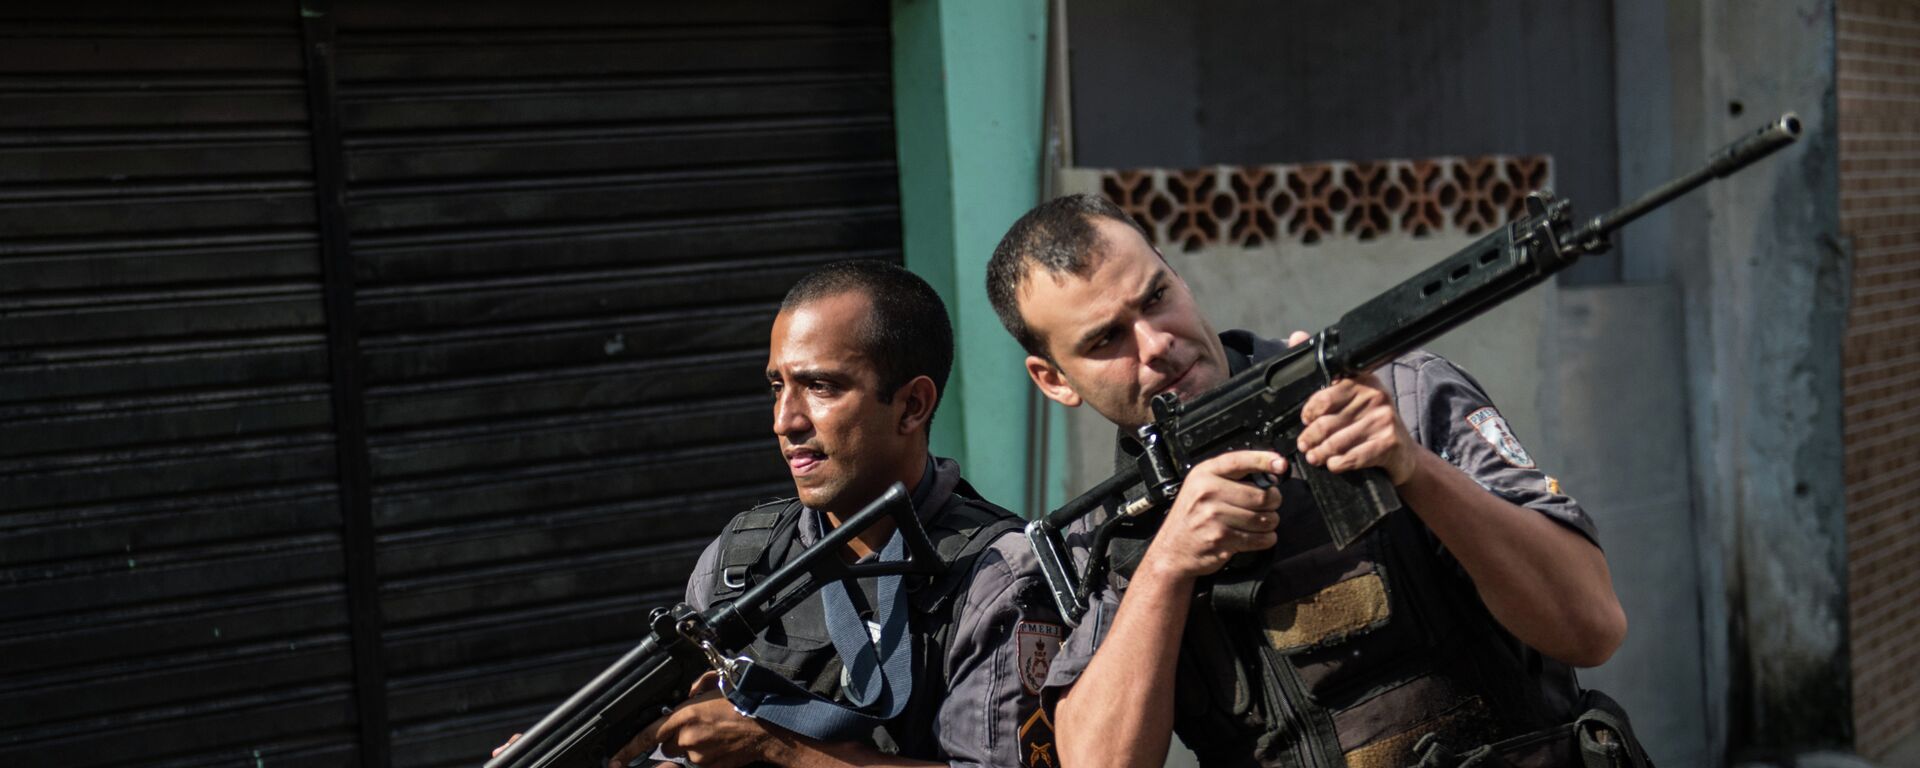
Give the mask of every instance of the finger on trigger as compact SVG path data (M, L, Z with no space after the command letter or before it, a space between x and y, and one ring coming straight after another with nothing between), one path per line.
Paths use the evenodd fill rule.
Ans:
M705 690L718 690L718 676L717 672L709 670L697 678L690 687L687 696L691 698L698 696Z
M1240 479L1252 474L1264 474L1273 472L1273 461L1285 458L1273 451L1255 450L1243 450L1224 453L1209 461L1217 463L1217 473L1224 477Z

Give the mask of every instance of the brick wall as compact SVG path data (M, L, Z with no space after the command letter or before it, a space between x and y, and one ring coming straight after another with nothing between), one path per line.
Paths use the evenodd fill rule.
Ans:
M1920 570L1920 296L1920 0L1840 0L1837 25L1842 223L1855 249L1852 302L1845 352L1845 429L1853 679L1857 750L1865 756L1879 757L1900 740L1920 730Z

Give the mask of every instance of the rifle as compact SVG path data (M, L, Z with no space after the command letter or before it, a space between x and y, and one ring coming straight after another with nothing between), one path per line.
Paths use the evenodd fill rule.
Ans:
M488 763L484 768L601 768L648 723L672 710L702 673L717 671L725 685L735 684L751 660L736 655L774 620L790 611L827 582L895 574L939 574L945 567L920 523L903 485L896 482L881 496L735 600L698 612L684 603L652 612L649 633L638 645L551 711ZM893 518L909 553L907 560L844 564L838 554L842 546L885 516Z
M1282 453L1308 485L1334 543L1343 550L1402 503L1383 470L1365 469L1337 474L1299 461L1295 444L1303 428L1301 410L1312 395L1337 379L1371 371L1544 281L1584 255L1606 252L1613 230L1713 179L1725 177L1796 140L1802 129L1797 115L1788 114L1714 154L1703 168L1668 182L1619 209L1592 218L1576 230L1569 202L1542 190L1527 195L1525 215L1355 308L1315 336L1273 358L1253 364L1214 389L1183 403L1172 393L1161 393L1150 402L1153 420L1135 433L1143 449L1136 462L1068 503L1028 524L1026 531L1056 603L1069 624L1077 626L1109 568L1108 546L1121 527L1151 524L1178 495L1185 474L1206 458L1233 450L1264 449ZM1253 605L1259 575L1248 566L1259 558L1235 557L1207 587L1216 599ZM1095 529L1084 576L1077 575L1062 533L1072 522L1115 501L1117 513ZM1140 483L1145 493L1128 502L1123 494Z

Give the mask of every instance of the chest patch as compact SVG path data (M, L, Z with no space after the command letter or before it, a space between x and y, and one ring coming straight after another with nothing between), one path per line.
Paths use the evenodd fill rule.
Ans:
M1504 460L1515 467L1525 469L1535 469L1537 465L1514 435L1503 418L1494 407L1484 407L1468 415L1467 420L1480 436L1491 445Z
M1061 625L1046 622L1021 621L1016 628L1015 641L1018 646L1018 658L1019 674L1024 691L1029 695L1037 695L1045 682L1053 659L1057 653L1064 634Z

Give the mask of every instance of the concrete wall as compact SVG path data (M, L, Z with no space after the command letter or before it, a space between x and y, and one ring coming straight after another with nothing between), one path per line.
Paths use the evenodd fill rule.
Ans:
M1708 755L1716 760L1769 759L1810 749L1849 745L1852 739L1848 679L1840 379L1848 258L1839 240L1834 87L1834 7L1823 0L1769 2L1756 14L1754 4L1718 0L1616 1L1616 74L1620 82L1619 129L1622 191L1640 189L1693 167L1720 146L1784 111L1798 111L1808 131L1800 144L1740 175L1676 202L1627 231L1624 277L1675 285L1682 306L1688 435L1700 574Z
M1581 684L1608 692L1625 707L1656 764L1698 767L1715 763L1708 737L1697 530L1693 513L1684 368L1684 341L1677 290L1669 284L1574 287L1560 292L1548 354L1539 361L1547 372L1542 404L1548 423L1541 455L1562 457L1551 470L1594 517L1630 627L1625 643L1604 666L1581 672Z
M1818 0L1779 3L1775 13L1755 14L1746 2L1699 0L1696 15L1670 27L1683 41L1672 50L1699 53L1697 82L1674 76L1675 154L1683 168L1772 115L1797 110L1807 131L1800 145L1726 183L1712 185L1675 213L1676 243L1705 246L1672 252L1686 322L1691 436L1702 549L1709 704L1725 703L1708 721L1730 758L1852 744L1847 648L1840 376L1848 261L1839 239L1834 87L1833 7Z
M1454 155L1552 155L1556 160L1562 195L1593 209L1613 205L1617 196L1611 3L1606 0L1574 0L1544 4L1520 0L1408 3L1391 0L1354 0L1284 3L1240 0L1188 3L1163 0L1069 0L1077 164L1086 167L1190 167L1205 164L1258 164ZM1574 282L1611 281L1617 277L1617 258L1604 255L1570 271Z

